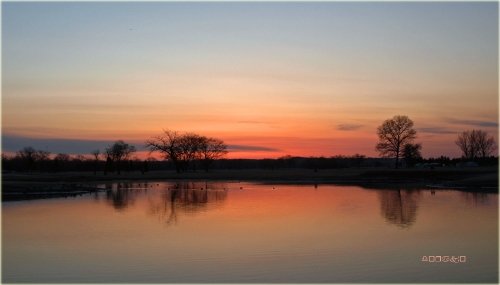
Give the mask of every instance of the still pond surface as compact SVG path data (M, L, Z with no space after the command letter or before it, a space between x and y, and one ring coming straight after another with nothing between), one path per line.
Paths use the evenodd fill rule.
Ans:
M143 183L107 183L108 191L76 197L2 203L2 282L77 283L95 282L158 283L267 283L274 282L291 283L304 282L308 283L391 282L405 283L432 282L498 282L498 194L451 191L366 189L360 187L325 185L270 185L254 183L157 182ZM444 256L457 257L456 262L443 262ZM423 257L434 261L422 261Z

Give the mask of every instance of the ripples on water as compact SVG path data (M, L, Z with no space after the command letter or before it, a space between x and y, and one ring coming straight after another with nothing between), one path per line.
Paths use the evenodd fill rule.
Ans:
M439 190L371 189L358 187L325 185L270 185L250 183L196 182L135 182L103 184L105 191L80 197L2 203L3 211L2 277L4 282L115 282L142 283L201 282L205 283L240 282L305 282L309 283L324 282L498 282L498 194ZM423 255L467 255L467 262L459 264L421 262Z

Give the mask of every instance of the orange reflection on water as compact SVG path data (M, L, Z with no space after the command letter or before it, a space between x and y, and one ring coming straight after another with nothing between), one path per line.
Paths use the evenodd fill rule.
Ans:
M164 282L286 282L370 282L375 275L380 282L407 282L417 280L450 282L492 280L497 276L497 242L498 204L496 194L478 194L450 191L368 189L352 186L263 184L230 182L153 182L113 183L103 186L109 190L98 194L69 199L55 199L21 202L3 203L3 281L32 282ZM459 254L468 256L468 270L452 267L428 267L420 262L420 255L446 255Z

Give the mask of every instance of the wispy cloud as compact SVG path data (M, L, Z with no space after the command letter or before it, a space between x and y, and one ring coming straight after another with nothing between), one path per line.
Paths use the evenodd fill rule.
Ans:
M468 120L458 119L448 118L450 119L446 119L446 122L453 124L462 125L467 125L481 127L498 127L498 122L494 121L490 121L472 120Z
M338 124L337 127L338 130L345 131L351 131L356 130L362 127L364 125L358 124Z
M417 131L422 133L437 134L456 134L457 132L446 128L440 127L425 127L423 128L418 128Z
M235 152L240 151L258 151L271 152L280 151L279 149L261 146L243 145L228 145L228 150L231 151Z
M2 137L2 152L16 152L24 147L29 146L54 153L84 154L88 154L93 150L98 149L102 150L106 147L114 142L113 140L92 140L70 139L48 138L33 138L14 135L4 135ZM228 150L234 152L250 151L265 152L275 152L280 150L276 148L254 145L228 145ZM125 141L135 146L139 151L146 150L145 146L141 142L129 140Z
M85 154L89 153L93 150L98 149L102 150L109 145L113 143L113 141L99 140L90 140L68 139L37 138L33 138L10 135L2 135L2 151L7 152L14 152L19 150L26 146L30 146L39 149L55 153ZM144 144L125 141L134 145L139 150L144 150Z

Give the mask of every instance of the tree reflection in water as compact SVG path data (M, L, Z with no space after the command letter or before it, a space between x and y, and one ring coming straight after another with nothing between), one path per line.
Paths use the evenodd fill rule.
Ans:
M220 205L227 197L227 188L224 183L192 182L180 182L173 184L161 193L160 199L149 199L150 213L158 216L159 219L167 224L173 224L177 222L179 213L188 214L192 214L207 210Z
M420 195L420 191L410 190L379 190L378 192L380 201L381 213L388 223L394 224L401 228L408 228L415 223Z
M140 190L144 190L147 188L142 188L134 187L134 183L117 183L112 185L107 185L106 200L117 210L123 210L130 206L134 204L135 199L140 192Z
M178 182L176 183L121 183L105 184L106 192L105 194L106 202L118 211L122 211L130 207L138 200L144 199L147 203L147 208L150 214L157 215L159 219L169 224L175 223L177 220L178 213L191 214L210 209L219 205L227 198L227 187L225 183L199 182Z
M492 196L491 193L479 192L462 192L461 194L464 200L469 204L475 207L489 205L491 201L490 197Z

